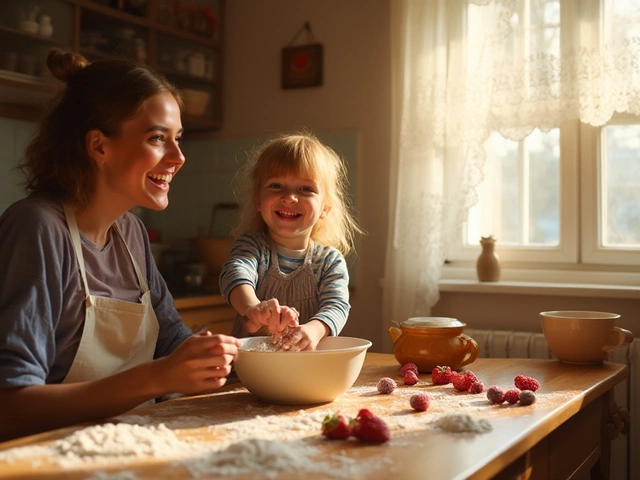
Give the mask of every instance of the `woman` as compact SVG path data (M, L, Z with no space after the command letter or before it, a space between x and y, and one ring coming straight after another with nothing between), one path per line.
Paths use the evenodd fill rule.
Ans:
M0 440L116 415L168 393L191 394L223 386L240 343L236 338L222 335L193 335L180 319L166 286L153 261L144 224L127 210L137 206L158 210L167 208L170 183L185 161L179 146L182 131L179 96L173 86L143 65L125 59L103 60L89 64L80 54L52 50L46 61L53 75L66 84L27 150L22 166L29 196L10 206L0 219L0 348Z

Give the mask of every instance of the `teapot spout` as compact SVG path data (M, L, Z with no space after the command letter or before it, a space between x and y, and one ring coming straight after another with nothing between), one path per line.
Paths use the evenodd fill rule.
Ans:
M393 326L389 328L389 333L394 344L398 338L402 335L402 330L397 327Z

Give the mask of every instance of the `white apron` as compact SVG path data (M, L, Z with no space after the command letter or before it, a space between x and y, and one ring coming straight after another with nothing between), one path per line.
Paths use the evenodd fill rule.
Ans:
M316 277L314 273L312 261L314 246L314 242L310 239L303 264L292 272L286 274L280 270L276 245L268 238L271 251L272 262L267 272L256 289L256 296L261 301L276 297L280 304L295 308L299 313L300 324L306 323L318 312L319 304L319 292ZM245 329L246 318L238 314L234 322L231 335L239 338L254 335L267 335L262 328L258 333L251 334Z
M83 331L76 355L69 371L63 383L70 383L94 380L112 375L153 359L159 331L159 325L151 304L150 293L147 283L129 249L116 223L113 228L122 241L130 257L136 273L141 291L141 303L134 303L118 299L91 295L88 287L80 236L74 212L69 206L65 205L64 210L81 274L85 292L86 311Z

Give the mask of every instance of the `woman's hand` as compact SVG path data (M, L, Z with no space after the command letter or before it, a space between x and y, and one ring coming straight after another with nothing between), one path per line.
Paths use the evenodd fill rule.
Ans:
M281 305L275 297L261 302L254 306L247 308L245 315L247 318L245 325L246 330L250 333L256 333L261 327L266 326L269 333L275 333L284 331L287 327L294 328L298 326L298 320L299 314L295 308Z
M237 351L241 344L237 338L219 334L214 335L209 332L205 332L188 338L169 355L155 361L158 368L158 381L162 383L162 388L168 392L187 394L193 394L221 387L225 384L226 378L231 370L231 364L237 356Z

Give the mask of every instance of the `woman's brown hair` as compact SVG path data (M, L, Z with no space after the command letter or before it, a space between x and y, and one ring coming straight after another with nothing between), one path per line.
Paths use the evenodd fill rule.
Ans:
M96 168L86 149L85 137L90 130L97 129L109 137L116 138L119 134L123 122L135 116L151 97L166 92L171 93L182 108L182 104L177 89L163 77L142 63L126 58L103 59L90 63L78 53L54 49L47 55L47 65L53 76L66 84L54 99L50 109L40 124L38 132L26 149L25 158L19 167L25 176L25 190L29 193L47 193L55 195L67 202L85 206L91 198L95 187Z

